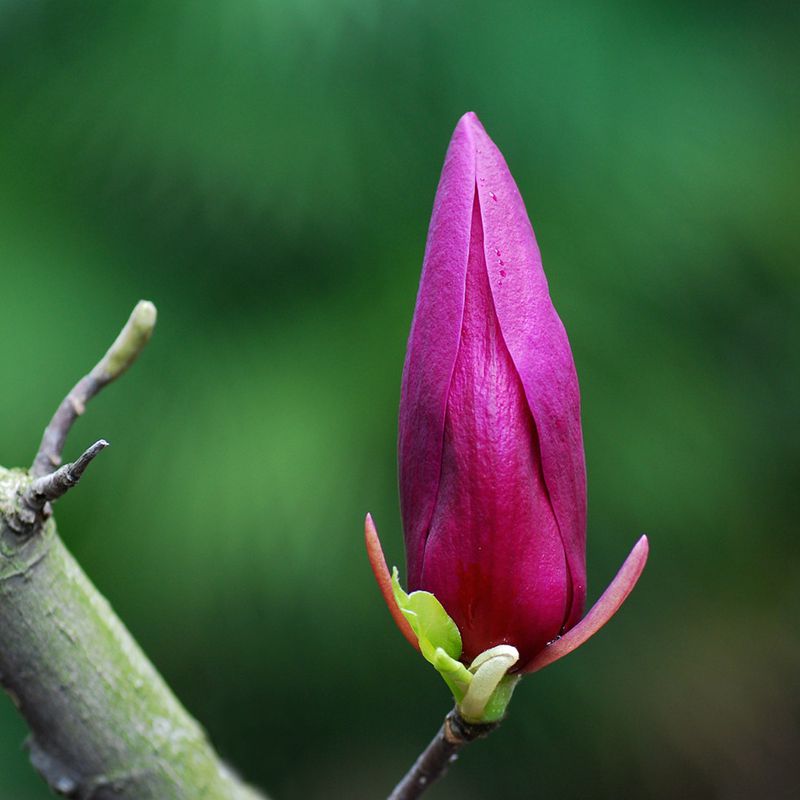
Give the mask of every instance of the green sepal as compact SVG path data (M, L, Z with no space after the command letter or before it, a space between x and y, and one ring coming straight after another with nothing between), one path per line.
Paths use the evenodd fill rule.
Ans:
M515 648L505 645L493 647L476 657L468 669L459 659L462 653L462 639L457 626L434 595L425 591L405 592L400 585L398 571L395 566L391 580L394 597L400 610L409 623L418 641L422 655L440 674L454 696L458 708L465 720L471 723L492 723L503 718L515 687L519 680L519 675L505 673L518 661L518 653Z
M434 595L425 591L417 591L407 594L400 585L396 566L392 574L392 585L395 601L417 637L423 657L436 668L452 692L457 702L461 701L472 679L472 673L458 660L462 652L462 640L457 626Z
M417 636L423 656L436 667L436 650L440 649L452 659L458 659L462 651L462 643L460 633L456 625L433 594L423 591L417 591L407 594L400 585L396 566L392 575L392 586L396 602Z
M505 716L507 708L514 690L519 681L521 676L517 674L506 675L500 682L489 700L479 721L483 723L497 722Z
M472 675L469 671L461 662L451 658L439 647L435 654L435 659L432 663L450 689L457 703L460 703L464 697L468 689L472 679Z

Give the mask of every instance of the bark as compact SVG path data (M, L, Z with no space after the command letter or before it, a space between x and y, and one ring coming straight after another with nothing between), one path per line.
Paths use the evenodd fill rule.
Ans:
M101 595L96 590L60 540L53 518L47 519L33 535L18 534L15 517L29 479L25 472L0 470L0 680L32 730L28 744L32 762L51 787L62 796L92 800L169 800L206 798L210 800L255 800L258 794L241 784L218 759L200 726L186 712Z
M498 727L499 722L480 724L467 723L454 708L446 717L440 729L390 795L388 800L417 800L438 780L445 775L449 766L457 759L459 753L468 743L487 736Z
M77 484L87 466L108 443L101 439L75 462L56 469L70 427L91 397L126 370L147 342L155 322L155 308L144 300L136 307L123 331L97 366L72 389L53 416L30 471L0 469L0 681L31 729L27 745L32 763L57 794L81 800L264 800L263 796L240 781L219 759L199 724L187 713L100 593L96 590L59 538L50 505Z

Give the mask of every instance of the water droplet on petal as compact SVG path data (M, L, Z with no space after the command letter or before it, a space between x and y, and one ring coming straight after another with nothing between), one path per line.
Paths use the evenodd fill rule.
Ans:
M501 269L500 272L501 277L506 277L507 273L505 270Z
M497 197L495 193L493 192L489 192L490 196L493 201L497 202Z

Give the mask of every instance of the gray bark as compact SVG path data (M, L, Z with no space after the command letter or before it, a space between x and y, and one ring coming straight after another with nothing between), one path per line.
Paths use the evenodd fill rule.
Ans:
M0 469L0 680L32 730L28 744L33 764L54 790L63 796L90 800L256 800L259 794L240 783L218 759L201 728L183 708L109 606L64 547L52 518L39 517L31 527L19 524L20 514L27 519L22 500L32 481L26 472Z
M0 469L0 681L32 730L28 743L32 763L57 794L80 800L263 800L262 796L241 782L218 758L200 725L187 713L106 602L67 551L57 533L51 505L77 484L89 463L107 444L104 439L95 443L75 462L58 468L69 429L93 397L128 369L148 342L156 322L156 309L149 301L140 301L111 347L93 369L78 382L63 400L47 427L30 471Z

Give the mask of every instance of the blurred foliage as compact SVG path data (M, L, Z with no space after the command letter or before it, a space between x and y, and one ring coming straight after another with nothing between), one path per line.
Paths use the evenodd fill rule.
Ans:
M114 444L79 490L57 508L62 536L228 759L278 799L383 796L427 741L448 709L448 692L393 628L366 565L361 529L364 512L373 511L391 561L403 565L393 450L399 380L432 199L449 134L463 111L475 109L509 161L534 222L556 304L569 331L582 384L590 493L589 570L593 600L642 530L651 535L652 560L630 603L615 621L579 653L522 683L502 730L473 748L430 798L795 798L800 732L798 482L800 475L800 299L798 5L710 2L443 3L358 0L118 2L3 0L0 4L0 357L0 461L8 466L29 464L44 425L67 387L96 360L140 296L157 302L161 322L150 348L131 374L97 400L70 436L68 457L102 434ZM25 729L8 701L0 702L0 797L27 800L48 796L19 749Z

